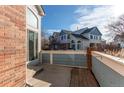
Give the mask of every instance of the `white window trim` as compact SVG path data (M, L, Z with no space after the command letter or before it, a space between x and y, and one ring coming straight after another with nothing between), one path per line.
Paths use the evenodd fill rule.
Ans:
M32 32L37 32L38 34L38 54L41 50L41 40L40 42L41 36L41 27L40 29L41 25L41 18L43 17L39 17L39 15L35 13L35 10L29 6L26 6L26 54L26 58L30 58L28 57L29 53L28 55L28 48L29 50L28 46L27 42L28 44L27 38L28 34L27 34L29 30L34 31ZM27 12L28 10L27 9L30 9L33 13L33 15L34 13L38 21L36 22L38 22L37 25L38 25L37 28L35 28L31 26L28 24L27 23L28 22L27 19ZM38 60L39 58L39 53L38 55ZM27 61L27 63L29 62L31 61ZM37 59L36 58L36 60L37 60Z
M39 24L38 26L39 22L39 19L37 14L33 12L35 11L29 7L28 6L26 10L28 10L26 11L27 13L29 9L30 12L31 11L34 16L36 17L37 21L37 27L35 28L29 24L28 25L28 20L27 19L29 18L26 18L27 22L27 24L30 28L31 27L35 29L39 29ZM26 15L27 15L28 14L26 14Z

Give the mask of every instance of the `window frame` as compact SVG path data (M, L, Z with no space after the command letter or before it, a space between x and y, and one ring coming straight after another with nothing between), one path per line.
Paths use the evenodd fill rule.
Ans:
M39 39L40 41L40 33L41 29L39 23L40 25L40 20L41 20L37 13L36 11L35 13L35 9L31 8L33 7L27 6L26 9L26 37L27 35L26 40L26 57L27 55L26 59L27 57L27 62L31 62L37 60L38 60L39 56L39 49L41 48L40 43ZM28 31L31 31L35 33L38 33L37 38L38 39L37 44L37 50L36 50L38 53L37 57L38 56L36 59L30 61L29 58L29 46L28 35ZM32 27L29 23L28 25L28 10L31 11L37 20L36 24L37 22L37 28Z
M27 57L27 61L32 61L38 59L38 32L30 30L27 29L27 35L28 35L27 40L28 41L27 44L28 44L28 57ZM30 60L30 48L29 48L29 43L31 43L29 42L30 39L29 39L29 34L30 34L30 32L33 33L33 41L35 42L33 43L34 45L33 46L34 48L33 48L33 52L34 54L33 55L34 56L34 59ZM36 38L35 36L37 36ZM37 57L35 58L35 57ZM36 39L37 39L37 40ZM36 41L35 41L36 40Z
M31 28L35 29L39 29L39 20L37 16L33 11L33 10L28 7L27 8L27 18L26 16L27 21L27 25ZM36 25L36 27L33 26L28 23L28 11L30 11L36 19L37 20Z
M90 34L90 39L93 39L94 36ZM92 38L91 38L92 37Z
M81 40L77 41L77 50L80 50L81 48L81 41L79 41Z

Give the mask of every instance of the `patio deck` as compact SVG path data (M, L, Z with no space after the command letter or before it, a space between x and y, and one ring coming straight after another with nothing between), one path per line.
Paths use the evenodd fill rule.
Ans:
M70 87L99 87L99 85L94 76L92 73L92 71L91 73L88 69L82 68L73 68L71 72L71 76Z
M44 64L42 65L44 69L44 70L33 76L34 79L31 80L32 83L33 81L32 86L36 87L34 86L40 87L44 86L44 84L49 83L50 85L50 87L98 87L99 85L95 79L93 75L88 69L84 68L71 68L71 67L56 65ZM35 83L36 79L39 82ZM42 83L42 82L46 82L47 83ZM33 84L34 82L34 85Z

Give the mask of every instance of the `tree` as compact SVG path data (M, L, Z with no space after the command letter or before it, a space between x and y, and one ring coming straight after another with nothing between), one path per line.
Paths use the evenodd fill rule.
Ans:
M41 47L44 51L44 49L49 49L49 40L48 35L50 34L46 33L48 32L42 29L41 36L41 44L42 42Z
M118 21L113 22L106 27L111 31L114 32L115 35L120 35L121 38L124 38L124 15L122 15L116 20Z

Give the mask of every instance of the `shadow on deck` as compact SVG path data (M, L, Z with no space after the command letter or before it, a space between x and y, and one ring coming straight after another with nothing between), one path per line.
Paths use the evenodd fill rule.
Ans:
M92 73L87 69L85 68L71 68L71 67L56 65L45 64L41 65L43 66L43 71L39 72L32 77L33 78L39 81L41 81L43 81L40 83L41 82L36 83L38 84L35 84L34 88L36 86L41 87L45 85L43 84L45 83L41 84L42 82L45 82L50 84L50 87L98 87L99 85L96 80Z

